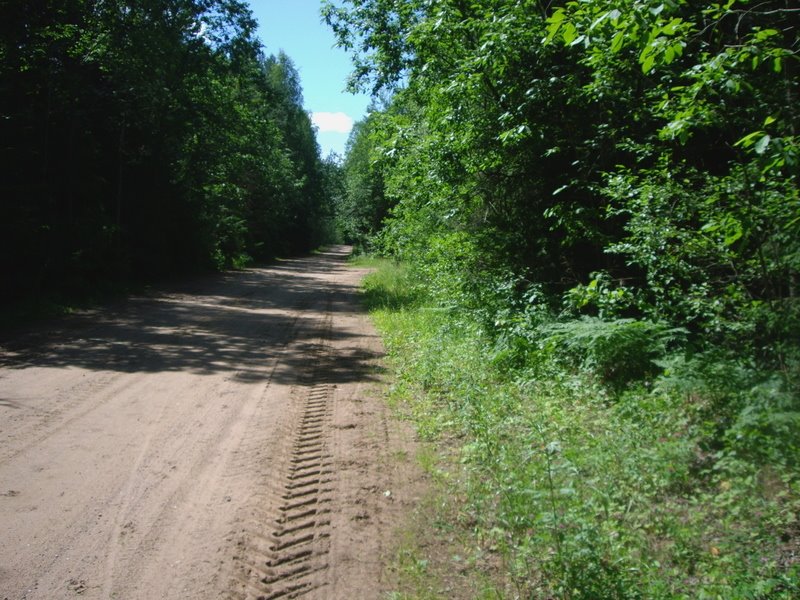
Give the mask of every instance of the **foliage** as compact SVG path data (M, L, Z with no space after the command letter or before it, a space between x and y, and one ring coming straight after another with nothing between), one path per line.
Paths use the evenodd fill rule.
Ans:
M255 23L245 3L227 0L147 0L133 4L114 1L71 0L65 1L3 2L0 11L0 91L3 175L0 192L4 199L0 228L4 303L56 292L74 293L108 282L150 278L181 269L240 266L251 260L307 249L321 242L332 211L325 193L325 176L309 117L303 109L298 73L287 56L265 57L255 36Z
M344 180L344 192L337 203L336 212L339 227L346 241L353 243L359 248L364 248L371 236L376 234L388 212L389 205L384 193L384 184L380 162L381 156L374 151L375 139L379 134L377 114L372 114L355 124L348 140L343 168Z
M510 296L488 308L499 312L522 301L529 286L542 286L551 306L582 289L591 295L591 277L603 272L605 296L604 318L642 318L688 328L692 345L745 346L767 364L796 372L797 294L800 218L794 131L796 127L796 12L779 2L693 3L642 1L629 4L612 1L568 2L550 7L536 2L441 3L355 0L337 8L328 4L324 14L356 62L353 85L384 92L386 108L371 113L369 131L356 136L349 161L362 165L348 196L350 214L365 213L364 235L379 230L379 247L419 268L448 301L468 309L484 308L501 282L514 281ZM601 310L586 296L584 309ZM392 217L379 229L388 205Z
M381 307L399 310L408 307L413 307L417 302L418 294L406 268L390 260L370 261L370 265L378 270L366 280L364 286L364 295L367 308L376 308Z
M716 354L687 361L668 351L660 360L663 374L651 374L644 385L618 392L573 370L545 342L531 350L533 367L486 361L492 340L471 320L437 309L431 298L417 295L415 303L399 305L393 300L413 282L406 271L387 263L364 283L374 316L387 346L394 375L394 399L404 403L423 438L457 445L459 464L449 466L448 495L456 501L446 525L472 537L471 554L460 558L467 564L493 565L494 598L793 598L800 592L796 518L800 503L800 476L796 462L798 444L797 405L781 381L767 380L755 369ZM630 321L604 326L595 320L548 325L565 344L620 333L663 352L673 333L661 329L662 341L651 340ZM432 581L457 566L439 558L429 539L425 546L407 550L426 564ZM646 330L659 331L657 324L638 325ZM575 328L586 330L569 337Z
M591 373L596 373L604 383L623 386L632 381L642 380L659 372L656 361L667 356L670 345L675 346L685 330L668 329L664 324L632 319L620 319L605 321L596 317L584 317L577 320L542 325L535 330L539 343L539 352L545 355L559 355L569 363L580 365Z
M457 429L471 440L467 465L475 471L475 494L478 530L508 551L508 573L519 585L518 595L536 597L789 597L797 591L797 564L788 559L797 534L790 515L797 501L797 415L800 404L800 194L798 190L798 10L782 0L490 1L350 0L324 8L324 15L354 59L353 88L370 89L384 100L352 155L370 189L349 195L350 211L376 218L362 230L379 252L404 262L416 295L424 294L427 310L382 314L406 389L423 396L418 413L423 430Z

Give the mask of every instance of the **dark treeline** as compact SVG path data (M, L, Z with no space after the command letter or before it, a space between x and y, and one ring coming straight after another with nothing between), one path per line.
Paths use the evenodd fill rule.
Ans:
M88 0L0 2L0 198L0 255L5 301L17 301L46 293L80 294L103 283L143 280L185 270L239 266L251 260L307 250L327 237L331 215L326 186L328 166L323 163L308 114L304 111L299 75L287 55L265 56L255 35L255 22L246 3L233 0L144 0L137 2Z

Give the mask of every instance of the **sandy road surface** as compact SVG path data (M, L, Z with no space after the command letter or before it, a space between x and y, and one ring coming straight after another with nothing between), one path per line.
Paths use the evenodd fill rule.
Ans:
M358 307L356 289L363 272L344 266L347 247L335 247L323 254L191 283L153 297L133 298L121 306L81 315L0 341L0 599L315 598L379 598L380 565L386 537L409 502L393 456L407 451L408 434L387 423L386 412L373 393L379 374L380 343Z

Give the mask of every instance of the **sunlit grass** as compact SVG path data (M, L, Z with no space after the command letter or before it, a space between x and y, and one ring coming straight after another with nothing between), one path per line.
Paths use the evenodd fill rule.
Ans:
M407 547L396 560L414 594L396 598L428 598L434 580L440 591L454 569L470 580L471 597L524 598L794 598L798 593L797 540L790 535L800 502L797 473L790 468L759 467L744 460L712 469L701 400L668 391L640 387L617 393L557 358L540 357L535 368L511 368L494 358L492 347L478 326L454 312L426 310L424 298L401 265L376 261L377 271L364 282L366 300L387 347L394 376L391 401L414 422L421 438L446 451L426 453L424 467L447 492L446 510L427 505L428 533L421 545ZM457 561L448 557L454 539L459 539Z

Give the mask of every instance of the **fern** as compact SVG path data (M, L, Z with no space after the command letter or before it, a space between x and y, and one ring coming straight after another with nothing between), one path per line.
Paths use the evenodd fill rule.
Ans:
M682 343L687 332L682 328L671 328L663 323L625 318L608 321L595 317L584 316L580 319L559 323L550 323L539 327L540 348L597 375L605 383L616 389L658 372L657 361L666 356L670 349Z

